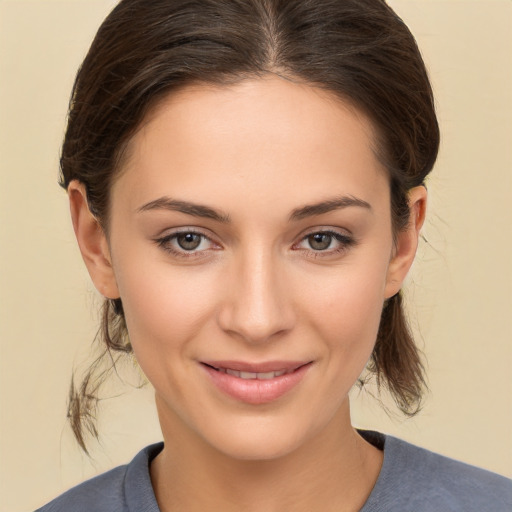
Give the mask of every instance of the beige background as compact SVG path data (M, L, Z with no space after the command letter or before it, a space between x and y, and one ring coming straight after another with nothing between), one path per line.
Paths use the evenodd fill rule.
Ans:
M65 193L56 185L59 149L67 102L75 72L100 22L115 2L102 0L0 0L0 447L0 511L29 511L85 478L130 459L144 445L160 439L150 388L140 391L115 385L104 402L100 422L102 444L93 446L91 462L75 446L64 416L71 369L87 357L95 330L97 297L84 270L70 227ZM431 392L423 412L413 420L389 419L369 397L354 395L354 418L357 425L392 433L439 452L512 476L512 69L512 1L395 0L390 2L408 23L419 41L434 82L443 137L440 159L429 184L431 200L425 234L430 243L422 245L408 287L414 324L421 326L420 342L428 356Z

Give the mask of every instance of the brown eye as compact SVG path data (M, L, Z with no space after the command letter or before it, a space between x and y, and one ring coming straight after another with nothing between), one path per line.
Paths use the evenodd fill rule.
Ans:
M307 237L308 242L310 246L313 250L321 251L329 248L332 242L332 235L325 233L315 233Z
M188 231L184 230L179 232L175 232L154 240L159 247L175 258L197 258L206 257L212 250L219 250L222 248L206 235L192 230Z
M191 251L197 249L201 243L203 237L201 235L194 233L182 233L177 235L176 236L176 241L180 248L186 251Z

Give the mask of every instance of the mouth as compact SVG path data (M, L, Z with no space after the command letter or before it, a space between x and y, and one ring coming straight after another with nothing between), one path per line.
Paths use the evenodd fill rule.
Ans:
M220 391L239 401L254 405L266 403L276 400L290 391L299 384L313 363L312 361L274 361L256 364L237 361L201 361L201 366L205 369L211 380Z
M239 371L228 368L217 368L213 367L214 370L236 377L249 380L253 379L264 380L269 380L282 375L289 372L285 370L274 371L270 372L249 372Z
M249 363L237 361L218 361L216 362L203 362L204 365L208 366L217 371L236 377L244 379L252 379L267 380L287 374L292 373L309 362L287 361L272 361L261 363Z

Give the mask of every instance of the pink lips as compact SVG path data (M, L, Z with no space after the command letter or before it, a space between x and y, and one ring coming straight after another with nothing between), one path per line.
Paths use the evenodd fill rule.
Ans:
M280 397L295 387L302 379L311 366L312 362L288 361L276 361L254 364L237 361L203 361L201 365L218 388L228 395L237 400L253 405L268 403Z

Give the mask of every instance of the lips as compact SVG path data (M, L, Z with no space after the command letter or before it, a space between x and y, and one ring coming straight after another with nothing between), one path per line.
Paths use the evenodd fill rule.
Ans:
M248 379L269 380L287 373L286 370L275 371L271 372L247 372L239 371L227 368L227 369L221 368L217 370L228 374L232 376L244 379Z
M239 401L254 405L266 403L276 400L290 391L299 384L311 366L313 362L295 361L274 361L255 364L237 361L205 361L200 364L206 371L214 385L222 392Z

